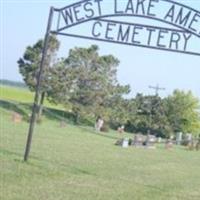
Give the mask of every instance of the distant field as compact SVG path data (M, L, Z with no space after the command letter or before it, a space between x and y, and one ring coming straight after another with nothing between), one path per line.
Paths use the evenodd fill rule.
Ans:
M16 101L25 103L29 103L33 102L33 99L34 95L33 97L34 94L27 89L20 88L8 86L4 86L0 85L0 99L7 100Z
M0 199L5 200L110 200L200 200L200 152L193 151L189 151L183 148L175 148L171 150L167 150L161 146L152 150L132 148L124 149L114 145L119 135L114 131L102 134L96 133L92 128L75 126L68 124L63 129L59 125L60 121L54 120L46 119L39 125L37 125L34 134L29 163L22 162L27 135L28 123L22 122L17 124L11 121L11 110L5 109L4 104L0 104ZM24 99L25 95L30 94L26 91L24 96L18 97ZM16 94L23 94L23 92L16 91ZM10 94L11 97L16 95ZM125 135L131 137L133 135Z
M34 97L34 93L29 91L28 89L18 88L19 87L4 86L0 85L0 100L15 101L15 102L28 103L33 103ZM59 109L63 109L63 107L61 106L56 105L49 103L46 99L44 105L48 107Z

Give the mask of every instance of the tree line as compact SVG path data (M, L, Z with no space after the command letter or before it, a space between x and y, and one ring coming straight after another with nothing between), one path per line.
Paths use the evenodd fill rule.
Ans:
M18 81L13 81L5 79L0 79L0 85L10 86L22 88L27 88L26 84Z
M60 43L55 36L51 36L48 44L48 48L42 80L41 95L41 105L45 97L50 101L56 104L61 104L65 106L67 110L72 112L74 116L74 122L79 123L80 119L87 119L94 122L97 116L102 116L107 123L107 126L116 129L121 125L125 125L125 130L129 132L139 132L146 134L149 132L158 136L167 137L176 132L200 134L200 103L198 98L193 95L191 91L187 92L176 90L168 97L162 98L157 95L148 95L138 94L133 98L128 99L124 97L131 92L130 85L121 85L117 79L117 71L120 61L112 55L100 55L98 45L93 45L87 48L76 47L70 50L67 56L58 59L56 55L60 47ZM18 60L19 70L23 77L24 81L31 91L35 90L36 83L39 69L38 68L41 58L43 44L43 40L39 40L32 46L28 46L25 51L23 57ZM38 113L42 113L41 109Z

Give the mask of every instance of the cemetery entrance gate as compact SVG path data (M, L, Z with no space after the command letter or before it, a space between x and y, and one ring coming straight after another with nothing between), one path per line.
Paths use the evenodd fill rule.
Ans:
M63 35L70 37L74 37L112 43L159 50L177 53L187 54L196 56L200 56L200 11L172 0L91 0L84 0L59 9L51 7L50 10L47 28L44 43L38 77L34 101L27 140L24 157L24 161L28 160L36 117L37 110L39 106L41 80L43 71L45 58L50 34ZM144 24L137 20L143 18Z

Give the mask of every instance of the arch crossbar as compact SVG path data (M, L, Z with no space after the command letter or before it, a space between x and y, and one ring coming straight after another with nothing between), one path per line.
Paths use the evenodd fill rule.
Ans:
M127 16L140 17L149 19L154 20L168 24L200 37L200 11L194 9L188 6L169 0L108 0L83 0L60 9L54 8L54 11L58 13L60 19L61 17L66 22L63 25L57 24L57 32L69 28L94 19L98 19L108 17L114 17Z
M86 39L94 40L113 43L156 49L187 54L200 56L200 12L194 9L182 4L169 0L113 0L109 1L105 0L84 0L59 9L54 8L54 17L55 21L53 29L51 33ZM135 18L141 18L148 19L154 22L158 22L166 25L166 27L155 26L135 23ZM125 18L128 17L133 17L131 21L126 22L122 21L112 20L121 17ZM85 30L89 29L91 31L86 34L81 32L81 30ZM79 26L79 31L74 29ZM156 37L156 41L152 40Z

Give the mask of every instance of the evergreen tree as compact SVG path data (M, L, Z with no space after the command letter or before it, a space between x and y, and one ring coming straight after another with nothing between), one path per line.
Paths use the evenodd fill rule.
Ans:
M108 101L117 93L116 87L118 87L117 76L117 67L120 61L111 55L100 56L98 46L93 45L88 48L75 48L70 50L69 55L66 59L62 60L56 67L52 69L50 81L51 83L47 84L51 87L48 92L49 96L54 102L59 103L65 103L70 102L72 106L72 110L75 115L75 121L78 122L78 117L82 114L94 116L102 115L102 114L106 115L106 111L105 107L108 105Z
M24 81L31 91L35 91L39 69L40 64L42 55L43 45L44 41L43 40L39 40L32 46L28 46L25 51L23 57L18 60L19 70L19 71L22 76ZM60 44L58 40L53 36L50 36L48 46L47 54L46 56L44 69L45 69L42 82L42 85L45 89L45 80L49 77L46 77L46 71L48 71L48 68L53 66L55 62L56 54L59 48Z
M24 81L31 91L35 91L39 70L40 63L41 61L44 42L43 40L39 40L32 46L28 46L25 51L23 58L18 59L19 71L23 77ZM45 93L48 88L47 80L49 79L48 74L49 68L53 66L55 64L56 54L59 48L60 44L58 40L57 40L55 36L50 36L49 39L46 56L45 58L43 75L41 80L40 101L40 106L38 109L38 119L42 113L42 106L44 101L45 95Z

